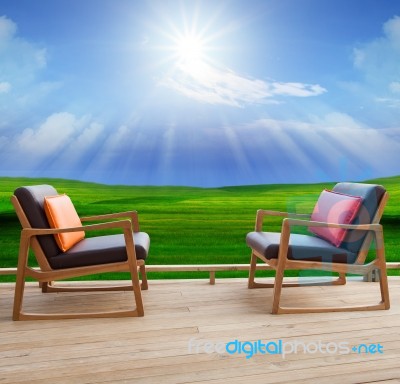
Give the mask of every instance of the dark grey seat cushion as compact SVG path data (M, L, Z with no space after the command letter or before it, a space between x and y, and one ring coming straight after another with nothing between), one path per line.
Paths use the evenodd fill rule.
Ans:
M53 236L51 235L39 236L37 237L43 251L53 269L69 268L118 262L127 260L127 256L124 238L123 234L102 236L89 238L85 238L65 253L61 252ZM49 185L38 185L34 186L21 187L15 190L14 194L17 198L32 228L50 228L44 209L44 198L47 196L53 196L58 194L55 188ZM145 260L148 254L150 243L149 236L145 232L134 233L135 250L137 259Z
M116 234L89 238L85 238L65 253L59 253L58 255L48 258L49 263L53 269L60 269L111 263L126 261L127 257L125 242L123 234ZM145 260L148 254L150 245L150 239L147 233L141 232L133 233L135 245L136 258Z
M291 234L289 240L288 259L297 260L305 260L325 262L346 263L354 263L356 258L356 254L341 248L337 248L331 244L320 238L309 235ZM278 258L280 239L280 233L266 232L251 232L247 234L246 241L247 245L268 259L274 259Z

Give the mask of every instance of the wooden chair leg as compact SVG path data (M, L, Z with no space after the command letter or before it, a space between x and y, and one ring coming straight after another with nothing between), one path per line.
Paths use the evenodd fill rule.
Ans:
M16 281L14 298L13 315L13 320L15 321L20 320L20 315L22 311L23 298L25 285L25 281L24 270L22 271L18 271L17 273L17 277Z
M145 265L141 265L140 267L141 283L141 289L143 290L147 290L148 288L148 284L147 275L145 267Z
M334 283L334 285L345 285L346 283L346 274L344 273L339 273L339 277L338 278Z
M381 298L382 302L384 305L385 309L389 309L390 307L390 303L389 292L387 274L386 270L386 266L384 266L380 271L380 282L379 280L381 294Z
M23 298L25 285L25 271L27 264L28 260L29 244L29 238L27 238L22 234L21 234L19 255L18 260L17 274L16 279L14 299L13 312L13 320L15 321L20 320L21 316L23 302Z
M54 287L54 283L53 281L50 281L46 282L42 282L41 285L42 292L45 293L51 292L51 288Z
M137 314L140 317L144 316L144 311L143 302L141 294L141 289L139 281L138 275L137 273L132 276L133 289L135 298Z
M278 268L276 271L276 273L273 292L273 301L271 314L275 314L279 313L279 307L280 301L283 282L284 273L284 269Z
M289 245L290 231L290 227L287 220L288 219L284 219L282 226L281 236L278 257L274 287L273 294L272 314L276 314L279 313L280 305L279 307L280 302L283 280L288 250Z
M386 266L386 262L384 261L380 263L380 267L377 271L379 270L379 279L381 298L381 302L384 306L385 310L390 308L390 304L389 291L387 273Z
M250 289L255 288L255 276L257 260L257 256L256 256L253 251L251 254L251 260L249 273L248 284L248 288Z
M376 253L378 262L378 266L380 274L379 282L380 286L381 298L381 302L384 306L385 309L389 309L390 307L389 289L388 284L387 273L386 266L385 251L383 236L383 230L377 232L375 236L376 236Z
M140 317L144 316L144 310L141 292L141 288L140 284L139 275L136 262L134 262L130 260L130 256L128 252L128 259L131 278L133 289L136 305L136 311L138 316Z

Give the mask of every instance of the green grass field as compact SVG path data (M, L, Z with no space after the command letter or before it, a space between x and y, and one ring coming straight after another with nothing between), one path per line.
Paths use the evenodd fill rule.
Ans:
M199 264L248 263L250 252L245 243L246 233L253 230L256 210L260 208L303 213L310 213L322 188L331 188L335 183L292 185L264 185L212 188L131 186L113 186L57 179L0 178L0 268L17 266L20 226L10 201L10 197L15 189L20 185L51 184L61 193L65 193L70 196L81 216L131 210L138 210L142 231L149 233L151 240L151 250L147 264ZM390 197L382 222L384 226L387 261L400 261L399 238L400 210L400 176L367 181L382 184L388 190ZM201 277L200 273L180 273L157 274L157 278L190 277ZM280 221L275 219L268 222L268 230L280 231ZM227 272L226 277L245 276L243 272ZM13 277L3 276L3 281L12 281ZM399 274L399 271L391 271L391 274ZM115 274L115 279L122 276ZM222 272L217 276L225 276Z

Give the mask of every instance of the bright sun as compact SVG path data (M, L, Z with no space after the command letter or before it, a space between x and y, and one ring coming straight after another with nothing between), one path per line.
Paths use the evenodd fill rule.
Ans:
M201 61L203 57L204 52L204 41L200 37L192 35L186 35L181 37L177 41L176 48L176 52L180 60L185 63L197 61Z

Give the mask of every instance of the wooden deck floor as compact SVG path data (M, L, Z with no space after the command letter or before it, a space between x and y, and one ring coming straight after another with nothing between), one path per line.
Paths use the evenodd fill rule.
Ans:
M400 278L389 279L392 308L388 311L287 315L270 315L272 291L268 289L247 290L245 279L219 279L213 287L205 280L178 280L150 281L149 290L144 292L145 318L65 320L13 322L11 316L14 284L0 284L0 383L199 383L205 382L214 384L233 383L400 383ZM132 292L42 294L36 284L30 284L26 292L26 307L47 310L51 307L59 310L68 308L109 309L128 307L132 302ZM380 297L377 284L351 280L346 286L287 288L283 295L285 304L312 304L374 302ZM271 351L281 341L288 354L255 354L247 359L246 354L209 352L236 340L268 343ZM374 345L368 354L362 346L360 352L350 350L361 345ZM297 344L298 352L289 353ZM249 351L249 344L244 344L244 348Z

